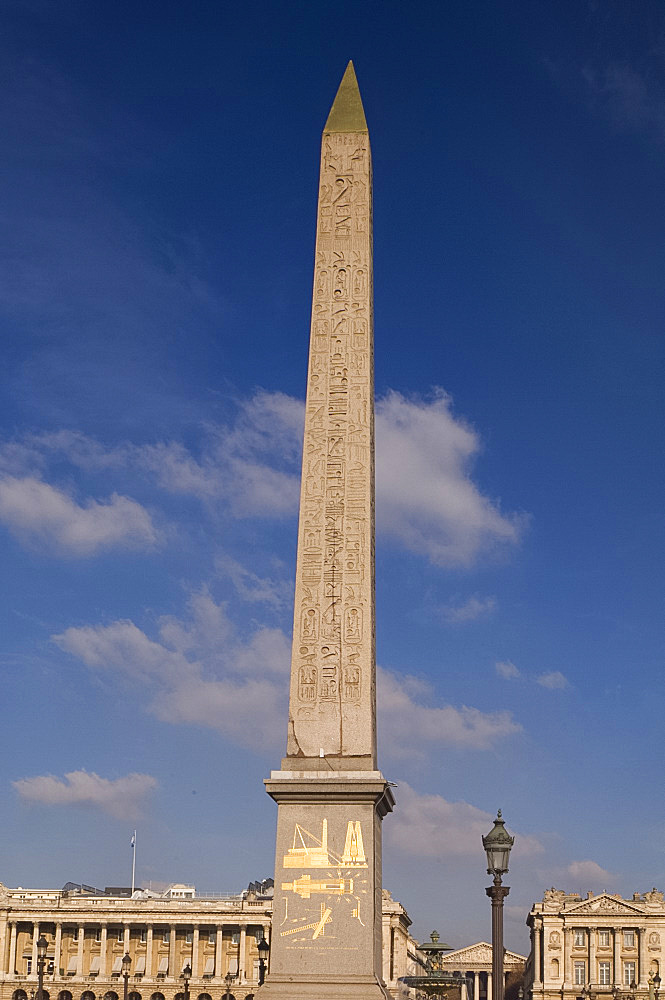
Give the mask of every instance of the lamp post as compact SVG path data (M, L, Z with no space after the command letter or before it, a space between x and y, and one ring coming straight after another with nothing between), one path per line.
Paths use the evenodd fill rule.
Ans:
M258 984L260 987L264 983L268 957L269 957L269 945L263 934L261 939L258 943L259 965L259 977Z
M181 974L184 981L184 1000L189 1000L189 984L192 974L192 970L189 961L184 967Z
M122 959L122 974L124 982L124 1000L128 1000L128 987L131 963L131 957L127 951Z
M45 967L47 949L48 945L45 937L42 933L37 942L37 961L38 985L37 1000L42 1000L43 992L44 966Z
M230 996L230 988L232 984L235 977L228 971L224 979L226 986L226 1000L229 1000Z
M493 876L493 885L485 889L491 900L492 930L492 964L493 996L494 1000L504 1000L504 957L503 934L503 911L504 899L509 893L509 887L503 887L501 876L507 872L510 852L515 839L506 832L500 809L492 829L482 840L487 857L487 873Z

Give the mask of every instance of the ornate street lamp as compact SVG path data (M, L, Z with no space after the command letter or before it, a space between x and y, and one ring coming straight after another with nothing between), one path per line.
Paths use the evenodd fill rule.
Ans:
M226 986L226 1000L229 1000L230 996L230 989L235 977L228 971L224 979Z
M37 942L37 961L38 983L37 1000L42 1000L43 994L43 988L44 970L48 944L45 937L42 933Z
M127 951L122 959L122 974L124 982L124 1000L128 1000L128 986L131 963L131 957Z
M499 810L492 830L482 840L487 857L487 873L493 876L493 886L486 888L486 893L491 899L492 939L492 964L493 996L494 1000L504 1000L504 957L503 934L503 911L504 899L509 893L509 887L503 887L501 876L507 872L510 852L515 840L506 832L501 810Z
M261 939L258 943L259 965L259 977L258 984L260 987L264 983L268 957L269 957L269 945L263 934Z
M192 974L192 970L189 961L183 968L181 976L184 981L184 1000L189 1000L189 984Z

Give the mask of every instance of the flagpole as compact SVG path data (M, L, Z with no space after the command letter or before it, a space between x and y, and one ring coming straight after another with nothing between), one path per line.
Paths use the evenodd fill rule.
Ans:
M135 829L132 839L131 845L133 850L132 863L132 878L131 885L132 897L135 890L135 873L136 851L136 831Z

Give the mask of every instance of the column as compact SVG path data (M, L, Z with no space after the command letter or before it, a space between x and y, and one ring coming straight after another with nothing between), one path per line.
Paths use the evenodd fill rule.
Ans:
M54 973L57 978L60 974L61 952L62 930L62 922L56 922L54 945Z
M100 978L106 975L107 951L107 938L108 928L107 923L102 923L100 937L100 973L99 971Z
M222 949L223 929L223 925L218 925L216 930L215 953L215 977L221 977L225 974L222 968Z
M563 951L564 973L564 985L573 985L572 953L572 935L573 933L571 928L565 927L563 931Z
M487 1000L492 1000L492 972L488 970L487 977Z
M37 977L37 959L38 961L37 943L39 936L39 932L40 926L39 922L33 922L32 951L31 975Z
M168 974L171 978L175 977L177 978L181 970L176 968L176 926L171 923L169 933L169 970Z
M480 1000L480 987L479 972L475 970L474 975L473 1000Z
M622 928L616 926L613 931L613 951L614 973L614 984L620 988L622 984L621 953L621 942Z
M246 926L241 924L240 931L240 936L238 966L238 983L244 982L245 963L246 953L245 955L246 943Z
M147 928L146 943L146 978L153 976L153 926L149 925Z
M8 973L11 978L14 978L16 973L16 954L17 932L17 925L16 921L11 921L10 938L9 968Z
M130 941L130 928L128 924L124 924L124 928L123 946L124 950L123 954L129 953Z
M80 924L78 928L77 955L77 962L76 973L77 977L83 976L84 939L85 935L85 930L84 925Z
M642 987L647 987L647 978L646 959L647 955L646 936L646 928L641 926L638 930L638 984Z
M533 928L534 970L534 987L541 984L541 976L541 922L538 920L534 920Z
M598 971L596 967L596 927L589 927L587 931L588 935L588 963L589 965L587 981L594 984L598 984Z
M199 926L195 925L193 929L192 942L192 960L191 964L192 968L192 977L197 978L199 974L198 968L199 966Z

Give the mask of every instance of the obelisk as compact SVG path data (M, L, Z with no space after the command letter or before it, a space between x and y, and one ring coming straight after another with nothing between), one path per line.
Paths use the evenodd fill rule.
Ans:
M382 983L381 820L395 802L376 760L374 506L374 439L372 241L372 176L368 130L353 65L349 62L325 126L322 141L296 575L287 754L265 785L278 807L275 886L269 975L259 997L319 1000L377 1000L386 996Z

